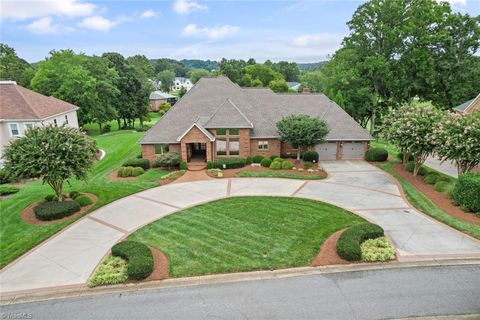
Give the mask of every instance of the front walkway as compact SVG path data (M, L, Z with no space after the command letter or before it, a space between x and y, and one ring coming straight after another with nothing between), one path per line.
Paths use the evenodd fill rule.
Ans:
M215 179L191 182L175 183L147 190L116 201L99 209L83 218L23 256L2 270L0 282L2 294L11 294L24 290L29 291L60 286L84 285L97 265L108 252L112 245L142 226L179 210L229 196L253 196L257 195L292 196L313 199L331 203L349 210L369 220L382 226L397 248L400 260L417 260L459 257L480 257L480 242L446 226L420 213L409 205L400 192L395 182L389 175L377 168L363 161L333 161L321 163L329 174L328 179L320 181L309 181L269 178L249 178Z

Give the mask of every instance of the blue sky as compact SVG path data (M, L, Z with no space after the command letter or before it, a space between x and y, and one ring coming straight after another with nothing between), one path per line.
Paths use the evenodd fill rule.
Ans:
M245 59L252 57L261 62L267 59L274 61L285 60L301 62L310 62L323 60L337 49L347 31L346 23L362 1L209 1L195 0L147 1L29 0L1 0L1 42L15 48L20 56L31 62L43 59L51 49L71 49L89 54L99 54L109 51L115 51L126 55L143 54L150 58L167 57L177 59L189 58L204 59L238 58ZM480 0L449 0L455 11L476 15L480 15Z

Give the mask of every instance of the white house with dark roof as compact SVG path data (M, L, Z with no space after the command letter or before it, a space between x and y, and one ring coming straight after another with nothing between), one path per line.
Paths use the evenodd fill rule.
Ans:
M172 87L172 91L179 91L182 87L186 89L188 92L193 86L193 84L190 79L183 77L175 77Z
M0 81L0 159L3 153L3 147L12 140L23 136L27 130L33 127L50 124L56 126L66 125L78 128L78 122L77 113L78 107L74 105L53 97L46 96L20 86L14 81Z
M286 115L295 114L305 114L325 120L330 128L325 143L315 146L321 160L350 159L363 159L372 136L335 103L322 94L277 94L267 88L242 88L223 76L213 78L202 78L145 134L141 141L143 157L153 161L157 151L164 150L164 146L168 145L170 151L179 153L182 160L188 161L192 158L200 158L206 160L212 160L223 157L246 157L252 155L271 156L297 152L291 146L282 142L276 128L276 123Z

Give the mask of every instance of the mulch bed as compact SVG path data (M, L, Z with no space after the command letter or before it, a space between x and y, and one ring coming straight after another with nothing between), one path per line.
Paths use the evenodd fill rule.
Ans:
M459 207L452 204L452 200L446 195L442 193L435 190L432 185L427 184L423 182L423 176L418 176L414 177L412 173L406 171L401 163L398 163L393 166L394 171L400 176L412 184L426 196L430 200L434 203L446 213L458 219L475 224L480 225L480 218L473 213L469 213L465 212Z
M149 277L148 277L142 281L162 280L168 278L169 274L169 268L168 257L162 252L158 249L154 247L150 247L151 252L152 252L154 263L154 267L152 272Z
M92 199L93 203L87 206L81 207L81 210L69 216L59 219L47 221L43 221L36 218L33 208L43 201L39 201L32 204L28 206L20 213L21 217L26 223L31 224L49 224L61 222L68 220L73 219L84 214L88 210L98 201L98 197L96 195L89 193L80 193L88 196Z
M243 171L272 171L282 173L294 174L299 175L321 175L326 177L327 175L324 171L314 172L307 172L306 170L302 171L294 170L273 170L265 167L259 166L255 166L247 165L247 166L240 168L234 169L230 169L222 170L223 174L223 178L230 178L234 177L236 173ZM212 177L217 178L216 176L212 174L207 171L207 174Z
M313 266L334 265L343 264L348 264L353 263L339 257L336 251L336 244L337 240L340 236L346 229L342 229L330 235L321 247L319 252L310 265Z
M181 172L180 171L176 171L176 173L171 175L169 178L164 179L160 179L160 178L156 180L159 184L161 186L166 185L176 180L184 174L179 173ZM125 181L138 180L138 177L118 177L117 174L117 170L115 170L110 173L107 176L108 179L114 181Z

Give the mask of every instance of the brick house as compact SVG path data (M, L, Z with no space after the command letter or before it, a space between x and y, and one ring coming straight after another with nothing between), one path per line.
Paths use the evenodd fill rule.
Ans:
M464 115L470 114L474 112L479 112L480 110L480 93L477 97L462 104L454 108L454 112L455 111Z
M221 76L213 78L203 78L151 128L140 141L143 157L153 161L156 155L167 150L179 153L182 160L188 161L192 159L211 160L224 157L238 157L245 158L250 155L278 155L297 151L281 141L275 125L284 116L296 113L319 117L328 123L330 130L325 142L312 148L318 151L321 160L350 159L362 159L369 143L373 138L339 106L322 94L277 94L266 88L243 88L232 82L226 77Z

